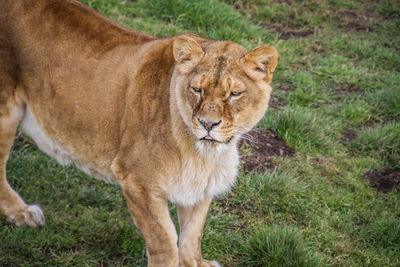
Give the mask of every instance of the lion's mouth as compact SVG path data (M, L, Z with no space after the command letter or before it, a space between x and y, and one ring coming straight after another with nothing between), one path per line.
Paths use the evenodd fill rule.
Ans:
M233 136L232 136L225 142L220 141L216 139L209 135L207 135L202 138L198 140L203 141L204 141L212 143L214 142L223 144L227 144L232 140Z
M202 141L217 142L221 142L215 139L211 136L209 135L207 135L200 139Z

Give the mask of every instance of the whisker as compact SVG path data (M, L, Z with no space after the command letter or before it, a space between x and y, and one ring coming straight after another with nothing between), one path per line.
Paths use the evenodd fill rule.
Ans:
M243 139L255 144L260 144L261 142L254 137L250 135L246 134L242 134L238 135L239 134L234 134L234 136L239 137L242 139Z
M253 136L248 133L242 133L242 138L246 138L244 139L254 142L252 143L257 143L257 144L261 143L259 139Z

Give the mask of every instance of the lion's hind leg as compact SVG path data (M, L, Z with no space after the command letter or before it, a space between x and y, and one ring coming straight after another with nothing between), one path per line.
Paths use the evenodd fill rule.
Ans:
M19 195L11 188L6 179L6 165L13 142L17 127L22 118L24 109L22 102L18 103L18 101L11 92L9 93L5 91L3 86L0 96L0 213L4 215L6 219L13 222L18 226L25 224L32 227L45 224L45 219L42 211L40 207L36 205L27 206Z

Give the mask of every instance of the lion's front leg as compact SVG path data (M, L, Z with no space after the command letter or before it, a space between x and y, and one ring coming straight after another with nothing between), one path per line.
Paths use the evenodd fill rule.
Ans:
M201 247L201 238L202 240L204 226L207 214L212 198L205 198L204 200L193 206L184 206L178 205L178 214L180 227L179 244L179 262L182 267L205 267L214 266L214 267L221 266L215 261L209 261L202 258Z
M33 227L45 224L45 218L41 209L38 205L26 205L22 198L11 187L8 183L6 177L6 165L10 151L18 125L22 118L23 112L22 103L16 103L19 102L11 98L5 104L0 102L0 214L4 214L7 220L14 222L18 226L26 224L27 225ZM10 87L2 87L1 78L5 77L0 77L0 92L2 97L13 94L9 91L6 90Z
M168 202L166 198L162 196L152 188L147 188L135 182L128 177L125 181L121 183L122 189L135 224L144 236L147 251L148 261L148 266L169 266L178 267L178 260L177 237L176 230L169 214L168 206Z

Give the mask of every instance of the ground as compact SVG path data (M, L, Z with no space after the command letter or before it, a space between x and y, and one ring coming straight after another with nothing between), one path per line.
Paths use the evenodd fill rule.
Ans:
M299 1L295 0L141 0L131 1L109 0L81 0L86 4L127 27L161 37L193 32L212 39L234 41L250 49L263 44L274 45L281 55L272 83L273 92L270 107L256 128L245 137L240 146L242 165L236 184L230 193L216 199L211 206L204 232L202 249L205 257L216 260L227 266L400 266L400 194L399 190L400 138L400 1L316 0ZM7 166L9 184L28 202L41 204L46 217L46 226L38 228L17 227L0 217L0 265L9 266L146 266L146 255L143 238L134 226L119 187L92 179L73 167L62 167L39 151L33 143L23 135L18 135ZM177 220L176 207L171 204L170 209L175 224Z
M385 193L389 192L395 189L396 190L400 192L400 169L386 169L381 171L377 170L371 171L366 172L363 176L364 178L369 180L371 184L372 185L378 190L384 193Z
M242 138L239 144L239 149L241 153L240 160L241 158L241 168L245 171L250 172L252 171L265 172L267 168L272 169L277 166L274 165L273 158L275 156L293 156L293 150L286 146L282 139L279 137L277 133L272 130L267 130L259 128L254 128L247 134Z

